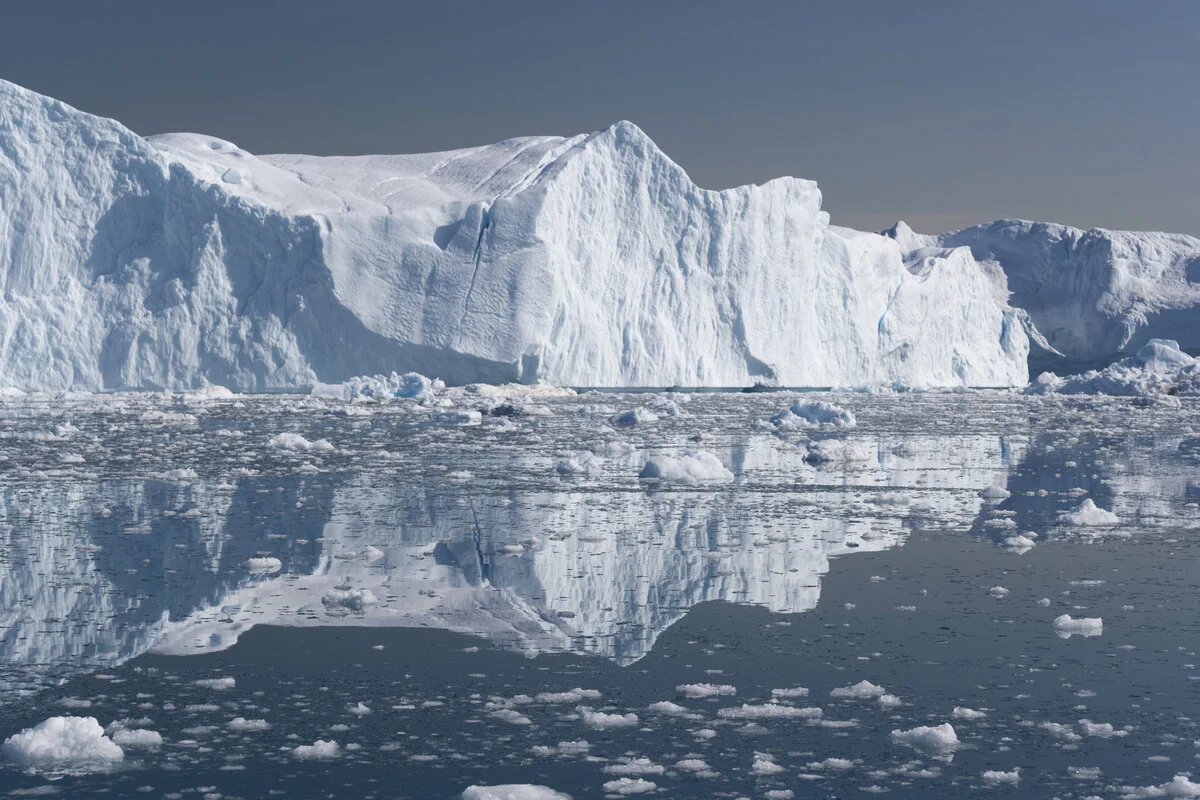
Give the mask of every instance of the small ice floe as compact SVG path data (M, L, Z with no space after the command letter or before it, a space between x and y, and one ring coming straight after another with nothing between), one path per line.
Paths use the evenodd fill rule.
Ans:
M639 717L633 713L608 713L595 711L588 707L581 706L576 709L586 726L598 730L603 730L630 727L634 727L639 724Z
M691 712L687 708L670 701L659 701L649 705L648 709L652 712L669 716L673 716L686 719L703 719L702 715Z
M666 772L665 767L652 761L651 759L644 757L633 758L625 757L615 763L604 766L601 771L608 774L632 776L639 775L660 775Z
M1033 548L1037 543L1027 535L1021 534L1005 538L1003 544L1008 551L1015 553L1019 555L1027 552Z
M535 702L551 704L566 703L578 703L585 700L599 700L603 694L597 690L576 688L562 692L542 692L533 697Z
M735 686L730 685L706 683L676 685L676 691L688 698L701 698L719 696L731 696L736 694L737 690Z
M1092 499L1088 498L1084 500L1080 506L1073 511L1061 513L1059 518L1063 523L1076 526L1108 526L1118 524L1120 520L1116 514L1108 510L1097 507Z
M1010 497L1011 493L1005 488L997 485L993 485L980 490L979 495L981 498L987 501L999 502Z
M1200 797L1200 783L1193 782L1184 775L1176 775L1172 780L1162 784L1142 787L1126 787L1121 789L1121 800L1141 800L1145 798L1193 798Z
M348 709L349 713L361 718L372 713L372 709L364 703L360 701Z
M967 707L955 706L950 716L957 719L972 720L985 718L988 715L984 712Z
M430 418L436 424L447 426L476 426L482 424L482 412L472 409L451 409L433 413Z
M1100 636L1103 631L1103 625L1102 618L1074 618L1066 613L1055 618L1053 623L1056 634L1061 638L1066 639L1073 635L1088 637Z
M560 459L555 466L558 474L565 476L580 475L594 476L602 474L604 466L604 459L594 454L590 451L583 451Z
M772 689L772 697L776 699L791 699L809 696L809 689L805 687L792 687L790 688L780 688Z
M377 604L378 600L371 590L334 587L328 590L324 595L321 600L328 613L335 613L362 612L369 606Z
M807 462L814 465L825 464L838 464L871 461L877 457L877 452L873 444L869 442L852 441L843 439L822 439L807 442L802 444L806 451L803 459Z
M1010 590L1001 586L994 586L989 589L989 594L996 598L1002 598L1010 594Z
M733 473L725 467L717 457L708 451L700 450L689 450L678 456L662 455L653 456L646 462L638 476L641 479L690 485L729 483L735 479Z
M887 693L884 687L877 685L865 680L864 680L850 686L836 688L830 691L830 696L834 698L850 698L854 699L873 698L881 697Z
M342 751L336 740L322 740L318 739L311 745L302 745L295 747L292 751L295 758L306 760L313 760L330 759L338 757Z
M247 719L239 716L234 718L227 723L228 728L235 731L248 732L261 732L269 729L271 725L264 719Z
M271 557L253 557L244 562L244 566L247 571L252 574L271 574L279 572L282 568L282 563L279 558Z
M952 724L944 723L937 726L919 726L906 730L896 729L891 731L891 737L894 742L912 747L916 749L939 752L951 751L958 747L960 743Z
M115 744L123 748L149 748L161 746L163 742L163 738L159 732L147 729L134 729L118 728L112 732L112 739Z
M739 707L726 707L718 710L718 716L725 719L747 719L751 720L766 719L819 719L823 713L820 707L802 707L773 703L761 704L763 705L744 704Z
M78 768L92 766L103 768L106 764L124 759L124 750L105 734L104 730L94 717L55 716L9 737L0 746L0 759L21 766L42 766L67 765Z
M641 407L638 407L618 413L612 417L612 422L618 425L627 426L632 426L648 424L657 422L659 418L656 414L649 410Z
M268 446L277 450L297 452L332 452L335 448L328 440L322 439L310 441L299 434L291 432L283 432L272 437L268 442Z
M981 773L981 778L984 783L989 786L1011 785L1014 786L1018 785L1020 780L1019 767L1015 767L1010 771L988 770Z
M529 784L510 784L506 785L484 786L477 785L471 786L464 790L461 796L462 800L570 800L570 796L556 791L546 786Z
M1124 737L1128 735L1128 730L1118 729L1109 723L1095 723L1087 719L1082 719L1078 721L1081 730L1085 736L1107 739Z
M200 679L193 681L194 685L211 690L220 691L228 690L234 688L236 684L236 678L226 676L224 677L205 679Z
M788 408L774 415L769 421L779 429L790 429L822 426L839 429L847 429L856 427L857 421L853 413L839 406L821 401L806 401L798 400Z
M656 791L658 787L654 782L639 778L632 778L625 777L603 783L601 788L608 794L622 796L640 794Z

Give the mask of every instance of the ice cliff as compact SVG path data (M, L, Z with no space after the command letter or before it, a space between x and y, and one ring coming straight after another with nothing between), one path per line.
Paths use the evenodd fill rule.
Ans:
M366 374L416 371L454 383L550 380L559 384L600 386L747 385L761 381L800 386L910 385L924 387L1025 384L1028 341L1019 314L1009 307L1002 273L980 267L967 247L945 248L908 264L894 240L829 225L815 183L789 178L723 191L701 190L635 126L624 121L591 135L513 139L493 145L426 155L348 157L254 156L225 141L189 133L143 139L118 125L0 80L0 385L29 389L189 388L214 383L245 391L296 390Z
M1132 356L1153 338L1175 339L1184 350L1200 349L1200 239L1179 234L1078 229L1062 225L1014 220L1001 220L937 236L919 236L902 222L884 233L898 241L910 263L926 254L940 252L946 248L969 247L975 259L1004 273L1011 296L1011 304L1027 312L1035 328L1031 372L1050 367L1060 372L1089 367L1101 367L1123 356Z

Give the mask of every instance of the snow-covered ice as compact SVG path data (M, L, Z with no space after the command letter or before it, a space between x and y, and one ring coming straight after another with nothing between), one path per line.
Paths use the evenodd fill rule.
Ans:
M81 763L103 763L123 760L124 756L122 748L105 734L104 729L94 717L54 716L37 725L10 736L0 746L0 756L12 763L23 766L49 765L66 762Z

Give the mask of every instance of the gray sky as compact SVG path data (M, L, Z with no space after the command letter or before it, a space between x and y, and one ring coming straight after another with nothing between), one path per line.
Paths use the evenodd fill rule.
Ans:
M375 2L308 0L227 2L0 0L0 76L97 114L116 118L141 134L191 130L226 138L253 152L340 154L416 152L485 143L523 134L579 134L625 118L640 124L702 187L721 188L788 174L818 180L835 223L876 230L903 216L918 230L933 232L1006 216L1117 228L1168 230L1200 234L1200 0L1057 0L988 2L778 2L683 0Z

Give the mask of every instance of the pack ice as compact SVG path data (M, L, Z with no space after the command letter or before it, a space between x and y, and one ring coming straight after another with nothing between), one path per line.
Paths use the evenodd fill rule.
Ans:
M549 382L596 386L735 386L763 382L797 386L909 385L919 387L1024 385L1028 342L1019 315L1008 305L1004 277L981 267L965 247L944 249L908 265L892 238L831 226L814 182L789 178L719 192L700 189L635 126L624 121L590 135L526 138L435 154L361 157L254 156L228 142L192 133L141 138L121 126L8 83L0 82L0 383L23 389L182 389L217 384L244 391L301 390L362 375L414 371L455 383Z

